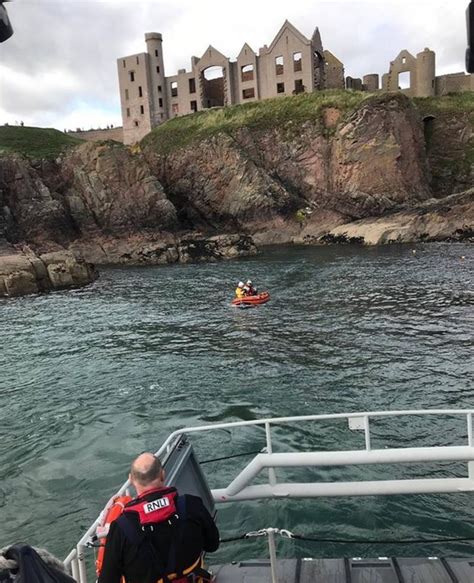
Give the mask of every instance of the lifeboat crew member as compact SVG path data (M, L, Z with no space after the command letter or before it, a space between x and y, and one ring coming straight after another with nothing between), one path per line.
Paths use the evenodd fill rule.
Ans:
M244 289L246 293L246 295L251 296L257 295L257 288L253 286L252 282L251 280L247 280L246 285L245 283Z
M210 575L202 567L202 553L206 551L213 552L219 547L219 533L214 521L199 497L188 495L179 496L175 488L164 487L164 471L158 458L151 453L143 453L133 461L129 478L137 493L137 497L126 505L122 516L111 523L105 546L104 560L98 583L120 583L122 575L127 583L183 583L190 580L199 581L210 580Z
M235 291L235 296L237 299L241 299L246 296L245 287L244 282L240 281Z

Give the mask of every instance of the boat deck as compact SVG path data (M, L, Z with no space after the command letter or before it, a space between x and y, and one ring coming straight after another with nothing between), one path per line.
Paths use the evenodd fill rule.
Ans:
M387 558L365 559L346 558L338 559L282 559L277 561L277 571L278 583L474 583L474 557L470 559L420 558ZM272 583L270 559L244 561L213 567L212 571L216 576L216 583Z

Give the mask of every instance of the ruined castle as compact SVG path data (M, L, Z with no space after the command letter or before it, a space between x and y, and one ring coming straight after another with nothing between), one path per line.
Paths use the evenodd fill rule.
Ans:
M154 32L145 34L147 52L123 57L117 60L123 127L123 140L126 145L137 142L158 125L172 117L189 114L206 108L245 103L268 98L329 89L347 89L371 91L403 91L410 96L442 95L454 91L474 90L474 75L459 73L435 77L435 52L426 49L415 57L404 49L390 65L389 73L383 75L380 87L378 74L369 74L360 79L344 78L344 64L329 51L323 49L320 33L317 27L311 39L307 38L286 20L269 46L265 45L256 54L246 42L234 62L210 45L201 57L191 56L191 70L180 69L174 76L165 76L162 34ZM405 87L399 81L404 72L408 80Z
M290 23L286 21L270 45L262 47L257 55L248 44L244 44L236 61L232 61L210 45L201 57L191 57L191 71L181 69L175 76L165 76L162 35L158 33L146 33L145 38L148 52L121 58L117 60L123 124L124 144L137 142L154 127L174 116L189 114L206 108L244 103L267 98L320 90L326 88L344 88L344 70L342 62L328 51L323 50L320 34L317 27L311 39L306 38Z

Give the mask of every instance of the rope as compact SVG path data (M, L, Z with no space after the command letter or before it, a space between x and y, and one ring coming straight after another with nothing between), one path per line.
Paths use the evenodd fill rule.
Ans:
M274 534L278 534L284 538L293 539L311 542L342 544L439 544L449 542L461 542L474 541L474 537L452 537L436 538L414 539L339 539L312 537L293 533L285 529L272 529L262 529L258 531L253 531L233 537L219 540L223 543L231 542L264 536L268 536L268 534L271 530Z
M227 456L200 461L200 465L213 462L225 460L240 457L254 455L261 453L267 450L266 449L265 447L263 450L260 450L248 452L237 454Z
M458 542L473 541L474 537L463 537L420 539L336 539L320 538L306 537L302 535L295 534L290 538L313 542L322 542L340 544L436 544L448 542Z

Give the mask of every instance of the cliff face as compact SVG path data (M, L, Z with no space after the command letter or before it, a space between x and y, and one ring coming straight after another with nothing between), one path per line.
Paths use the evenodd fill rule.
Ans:
M160 263L214 260L257 252L250 236L257 242L318 242L361 237L367 242L397 240L396 236L361 236L359 221L398 220L406 223L409 212L419 207L425 222L416 219L417 229L404 229L398 240L441 238L470 232L472 194L467 193L460 207L455 200L447 214L425 202L434 196L440 197L473 185L473 107L454 112L452 103L420 101L416 104L400 93L371 97L349 92L333 95L311 94L210 111L172 120L151 133L142 143L140 152L116 143L84 143L52 159L35 161L14 154L0 156L0 235L12 243L28 243L40 255L66 247L97 263ZM462 209L467 221L456 220L456 209ZM445 222L443 229L436 229L438 219ZM437 219L425 220L433 212Z
M283 217L291 222L297 210L306 207L348 220L381 214L401 204L412 204L430 197L429 170L425 154L422 126L414 106L404 95L369 99L345 118L336 108L325 108L320 120L305 123L298 127L287 127L253 131L247 128L240 128L230 134L221 134L171 152L157 153L153 143L144 145L144 156L178 210L178 217L189 224L211 227L231 225L254 232L260 231L277 219Z
M61 183L60 187L65 205L68 209L73 223L81 234L100 232L115 232L153 228L157 230L169 230L177 227L176 210L165 194L161 185L141 157L132 155L129 150L118 144L111 142L100 144L89 142L74 150L65 158L60 167Z

